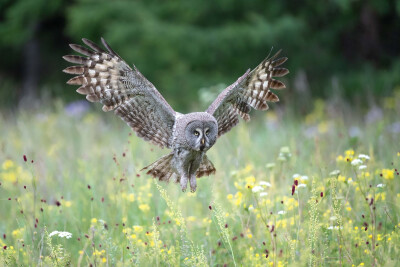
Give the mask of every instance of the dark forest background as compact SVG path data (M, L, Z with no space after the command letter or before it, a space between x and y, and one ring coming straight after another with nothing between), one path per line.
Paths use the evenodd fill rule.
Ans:
M64 84L70 76L61 72L69 64L62 59L63 55L72 53L68 43L80 43L83 36L98 43L103 36L111 46L130 65L134 64L161 92L174 108L180 111L187 111L198 106L199 92L221 90L222 84L227 85L232 83L250 67L254 67L273 50L283 48L283 55L288 56L289 60L286 65L292 72L285 79L291 99L299 99L300 104L307 104L307 99L338 97L346 100L369 104L378 96L387 95L400 86L400 1L367 0L363 1L347 0L313 1L309 0L287 1L240 0L234 1L174 0L170 1L152 0L143 1L41 0L1 0L0 5L0 103L3 108L13 108L21 106L33 106L37 103L43 103L43 99L59 98L66 102L82 99L71 86Z

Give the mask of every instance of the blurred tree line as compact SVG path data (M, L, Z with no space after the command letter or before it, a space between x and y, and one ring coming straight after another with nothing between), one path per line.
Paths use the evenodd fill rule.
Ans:
M0 105L5 106L17 106L17 102L27 104L36 99L46 97L59 97L68 101L80 98L72 87L65 84L69 76L60 71L69 65L61 59L63 55L72 53L68 46L71 42L80 44L82 36L98 43L103 36L114 50L121 55L129 65L135 64L139 69L161 92L176 109L186 111L197 102L199 89L222 83L227 85L233 82L250 67L254 67L269 54L272 46L275 50L283 48L283 55L290 57L286 65L291 71L286 81L293 98L298 96L301 102L310 96L327 97L334 95L353 98L368 95L388 94L400 83L400 0L342 0L320 1L303 0L291 1L239 0L234 1L176 0L119 1L97 0L1 0L0 5L0 52L2 56L0 63Z

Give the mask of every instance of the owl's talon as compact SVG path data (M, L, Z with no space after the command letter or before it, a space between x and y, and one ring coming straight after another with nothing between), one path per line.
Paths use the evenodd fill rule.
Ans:
M182 176L180 181L182 192L185 192L187 188L187 184L188 180L186 177Z
M190 180L190 184L191 192L194 193L196 191L197 185L196 177L191 177Z

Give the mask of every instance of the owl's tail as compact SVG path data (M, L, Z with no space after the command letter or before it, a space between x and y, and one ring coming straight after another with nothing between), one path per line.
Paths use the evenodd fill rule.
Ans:
M155 177L153 178L157 178L161 181L164 181L169 182L169 180L174 172L171 167L171 161L173 157L173 153L164 156L159 159L153 163L143 168L142 170L149 170L145 173Z

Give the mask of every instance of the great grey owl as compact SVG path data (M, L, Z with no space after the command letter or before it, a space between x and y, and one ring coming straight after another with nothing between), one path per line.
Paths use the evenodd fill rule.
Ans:
M81 39L91 49L71 43L70 47L84 56L68 55L63 57L66 61L81 65L68 67L63 72L78 75L69 80L66 84L81 85L76 91L81 94L86 95L86 99L91 102L99 102L103 104L103 111L112 111L128 124L138 136L159 146L169 148L173 151L146 167L147 173L161 181L168 181L176 173L176 182L180 183L181 188L185 192L188 181L192 192L196 191L196 178L215 173L216 169L212 163L207 157L206 153L215 143L218 137L227 132L239 122L238 115L246 121L250 119L249 113L251 109L262 110L268 109L267 101L276 102L280 99L268 89L285 89L285 84L272 78L286 75L289 71L285 68L278 67L286 61L286 57L276 59L280 51L273 56L264 60L253 70L249 70L234 83L221 92L205 112L198 112L186 114L175 112L154 86L139 71L135 66L131 67L101 38L102 42L107 51L87 39Z

